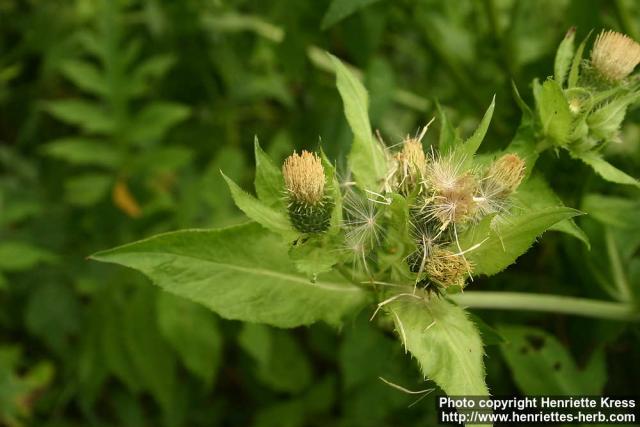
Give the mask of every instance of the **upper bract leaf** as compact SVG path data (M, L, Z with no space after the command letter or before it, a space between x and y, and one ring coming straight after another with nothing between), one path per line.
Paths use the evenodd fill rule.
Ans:
M264 203L270 206L283 205L284 201L284 181L281 170L275 164L271 158L264 152L260 146L257 137L254 142L254 148L256 168L255 183L255 189L259 199Z
M491 103L477 128L462 146L462 151L465 156L465 160L469 165L471 162L473 157L480 146L485 136L492 118L495 106L495 96L494 96Z
M288 245L279 238L253 222L239 226L217 230L188 230L162 234L148 239L95 254L92 259L124 265L139 270L148 276L159 286L168 291L202 304L225 318L265 323L280 327L292 327L309 324L322 320L334 325L338 324L343 317L366 302L366 293L335 274L320 275L314 283L297 272L287 255Z
M349 156L349 166L355 177L357 184L362 188L373 190L377 190L381 183L386 171L386 158L381 144L375 141L372 135L368 112L368 93L356 76L335 57L330 55L334 65L336 74L336 83L344 104L345 115L355 138Z

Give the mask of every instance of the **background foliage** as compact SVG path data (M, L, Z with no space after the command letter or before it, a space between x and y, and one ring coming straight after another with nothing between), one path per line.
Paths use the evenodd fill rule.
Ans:
M640 40L640 9L634 1L424 1L354 0L317 1L103 0L0 0L0 415L0 425L77 426L345 425L422 425L436 416L431 396L408 408L417 399L380 382L379 376L412 389L429 388L394 337L370 327L366 311L337 331L327 324L289 330L223 320L202 307L155 289L137 272L84 260L92 252L176 228L217 227L245 221L233 203L219 169L248 190L253 179L254 135L272 157L281 160L294 149L317 149L319 140L330 158L345 158L351 139L325 49L358 68L370 92L370 120L389 143L396 143L437 114L436 101L469 135L496 94L495 114L481 151L501 150L512 140L521 115L512 93L512 81L530 104L532 78L552 75L555 50L569 27L576 25L579 41L592 29L614 28ZM538 165L566 204L591 214L577 220L589 237L591 248L565 234L549 233L516 265L494 277L474 281L473 289L541 292L632 301L640 295L638 189L606 183L565 153L546 152ZM477 315L500 332L495 336L486 331L488 384L493 394L636 394L640 380L638 327L624 323L545 314L477 311ZM640 176L639 122L633 111L624 126L622 142L608 147L608 160L634 177ZM428 133L425 141L434 143L438 132Z

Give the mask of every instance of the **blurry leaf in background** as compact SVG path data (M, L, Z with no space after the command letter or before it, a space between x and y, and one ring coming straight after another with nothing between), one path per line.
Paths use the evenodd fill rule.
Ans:
M238 337L239 344L256 362L255 373L258 380L268 387L276 391L296 394L301 392L311 384L313 374L312 367L303 350L293 336L283 331L259 324L245 323Z
M322 30L326 30L359 10L364 8L380 0L332 0L332 1L322 20L321 27Z
M41 283L31 294L25 312L25 323L30 333L37 336L54 351L61 355L67 352L72 344L72 338L80 331L80 304L73 290L61 283Z
M22 426L24 421L31 415L34 406L42 389L48 386L54 375L54 366L48 362L41 362L33 366L28 367L22 366L21 357L21 349L13 346L0 346L0 424L15 427Z
M335 377L329 376L318 382L300 397L279 402L260 409L256 414L252 427L303 427L307 425L314 424L323 418L322 416L329 412L336 398L335 394L336 384Z
M158 292L157 298L158 324L161 332L179 355L186 368L203 380L205 384L211 386L215 380L222 356L222 337L220 333L218 323L214 315L204 307L188 300L178 297L167 292Z
M43 152L51 157L66 161L75 165L93 165L114 168L118 166L122 159L116 148L100 142L85 138L70 137L55 140L48 143L42 148Z
M70 204L83 207L86 207L94 205L104 198L112 184L113 180L110 175L101 173L89 173L69 178L65 183L65 198Z
M556 338L540 329L522 326L504 325L498 328L499 332L504 336L507 342L501 345L502 352L513 374L516 383L524 394L529 395L601 395L607 378L604 354L603 349L598 349L593 352L587 365L581 368L577 366L571 355Z
M28 270L40 263L50 263L56 260L56 256L48 251L37 247L28 243L20 241L4 241L0 243L0 271L7 271L7 272Z
M68 99L64 100L50 101L44 104L45 110L58 119L66 123L78 126L88 133L102 135L111 133L114 129L116 125L114 121L107 111L95 102L77 99Z
M586 195L583 199L581 209L603 224L625 229L636 229L640 228L640 222L637 215L640 211L640 199L635 200L619 197L592 193Z

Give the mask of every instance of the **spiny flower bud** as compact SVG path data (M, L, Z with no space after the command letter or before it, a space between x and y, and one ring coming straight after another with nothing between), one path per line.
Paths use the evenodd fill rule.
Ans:
M329 197L325 197L325 180L324 169L320 159L316 154L305 151L299 155L295 152L285 160L282 170L289 201L288 206L289 218L296 229L304 233L319 233L328 229L333 205Z
M602 31L596 38L591 54L591 64L605 80L612 81L620 81L629 75L640 61L640 45L626 35L610 30L608 31Z
M464 286L466 275L471 272L472 267L470 263L462 256L445 249L438 248L434 251L425 264L425 273L431 279L445 286L451 286L453 285Z
M396 184L402 193L407 194L414 190L423 179L426 172L426 157L420 140L415 138L407 138L403 143L403 147L401 151L395 155L396 166L395 177Z
M489 169L486 179L494 189L493 193L497 196L506 197L515 191L522 181L525 175L525 163L517 154L506 154L494 162Z

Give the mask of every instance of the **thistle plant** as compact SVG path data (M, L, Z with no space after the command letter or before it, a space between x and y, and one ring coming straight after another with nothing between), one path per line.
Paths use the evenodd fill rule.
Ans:
M534 169L538 153L547 147L564 148L581 159L593 159L604 140L595 136L610 125L595 120L613 105L628 105L638 92L632 77L621 77L608 89L588 85L587 69L603 70L601 48L617 58L620 48L608 33L598 39L591 65L582 63L583 44L574 55L571 32L559 49L555 79L534 84L537 115L521 102L524 112L522 129L505 151L477 154L489 127L495 106L492 101L474 132L465 139L449 123L445 113L439 113L440 130L437 144L426 144L429 125L392 147L373 137L368 115L368 94L360 81L336 58L331 56L346 117L354 137L345 170L338 171L322 151L293 153L280 165L268 156L255 141L256 172L254 197L225 176L236 205L253 221L221 230L188 230L165 234L96 254L95 259L122 264L142 271L163 289L201 303L225 318L264 323L280 327L295 327L321 321L337 326L358 311L369 310L372 326L393 329L404 348L417 360L423 374L449 395L489 395L484 379L483 348L478 326L467 315L466 307L554 311L625 320L638 319L638 313L612 303L565 297L466 290L477 276L493 276L513 264L547 229L554 228L589 243L572 218L582 213L563 204L543 178ZM570 108L572 99L581 101Z

